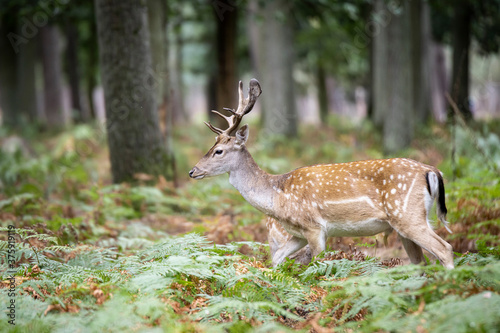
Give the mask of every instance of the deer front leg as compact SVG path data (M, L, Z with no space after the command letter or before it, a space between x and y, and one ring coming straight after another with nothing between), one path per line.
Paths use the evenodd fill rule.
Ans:
M295 262L301 264L306 265L310 263L312 258L311 251L309 245L307 245L301 249L297 251L293 254L288 257L292 260L295 260Z
M268 230L268 241L270 248L271 258L274 258L277 251L292 237L281 225L278 221L271 217L268 217L266 223ZM310 248L307 244L306 246L292 254L288 257L298 263L306 265L310 263L311 259L311 252Z
M293 236L285 242L274 254L272 258L273 267L275 267L283 262L285 258L294 253L302 248L307 244L307 240L305 239Z
M311 229L304 231L304 235L306 238L309 246L311 250L311 254L312 258L316 257L318 255L326 249L326 241L327 237L326 232L322 229L317 228L319 229Z

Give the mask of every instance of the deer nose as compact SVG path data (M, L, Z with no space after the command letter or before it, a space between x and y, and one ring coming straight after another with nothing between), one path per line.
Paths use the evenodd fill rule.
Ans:
M189 175L192 179L193 178L193 174L198 170L195 166L189 173Z

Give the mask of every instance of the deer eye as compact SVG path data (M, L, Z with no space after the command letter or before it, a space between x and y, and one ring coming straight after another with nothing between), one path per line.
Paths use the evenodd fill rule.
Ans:
M215 155L221 155L223 152L223 150L216 150L215 153Z

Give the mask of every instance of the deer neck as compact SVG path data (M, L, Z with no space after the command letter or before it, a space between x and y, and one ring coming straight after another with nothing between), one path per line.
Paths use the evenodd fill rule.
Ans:
M281 176L271 175L261 169L254 160L246 148L242 147L242 158L236 169L229 172L229 181L252 206L266 214L272 214L274 197L277 194L273 185L276 181L276 178Z

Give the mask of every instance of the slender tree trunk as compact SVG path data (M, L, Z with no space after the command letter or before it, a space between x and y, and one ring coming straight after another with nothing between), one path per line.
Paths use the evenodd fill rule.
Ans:
M238 81L236 77L236 57L235 53L236 49L237 17L237 9L232 5L232 1L228 0L219 0L214 11L214 18L216 22L216 41L217 69L215 75L215 105L210 105L209 109L209 116L210 120L217 127L223 128L227 125L224 120L212 113L210 110L214 109L224 113L223 109L224 107L236 109L238 101L237 92L237 87Z
M374 117L374 87L375 83L374 68L374 52L375 42L374 40L375 36L372 36L368 47L369 49L369 70L368 77L369 83L368 81L367 98L367 112L366 117L372 121Z
M258 20L259 12L259 5L258 0L249 0L247 5L246 22L246 26L247 36L249 40L250 48L250 57L253 71L255 72L254 77L260 78L259 65L262 61L259 58L262 53L261 50L262 41L261 43L259 24Z
M469 51L471 39L471 30L472 10L468 1L459 1L454 7L452 46L453 49L451 93L451 97L457 105L463 117L467 120L474 118L470 108L469 89ZM450 107L449 114L449 118L453 116L453 111Z
M449 91L446 70L446 59L443 46L436 43L431 43L430 52L430 67L429 72L431 76L430 84L432 107L435 119L439 122L445 122L447 117L447 112L446 108L447 102L444 94Z
M429 71L429 60L428 51L430 40L430 21L428 4L422 0L416 0L410 2L412 43L413 87L413 100L414 104L413 107L415 114L415 119L418 124L424 124L429 120L430 110L430 101L429 97L430 93L429 84L430 80Z
M379 30L377 34L375 34L373 42L372 65L373 77L371 90L373 103L372 118L373 123L379 128L383 127L384 121L389 105L389 95L387 89L388 73L390 65L388 58L390 45L388 40L390 20L392 19L392 15L383 16L382 13L388 13L384 0L376 0L374 7L374 18L378 24Z
M36 66L38 43L38 38L34 37L29 40L29 42L22 46L18 55L17 68L17 82L16 97L19 111L23 116L24 120L32 123L37 120L37 113L38 107L36 85Z
M216 104L217 106L217 88L216 90L217 83L216 74L212 72L208 77L207 85L205 90L207 98L207 103L208 107L207 109L209 121L217 127L224 128L223 126L227 126L222 123L220 117L216 118L211 110L217 109ZM231 107L229 104L227 107ZM219 112L222 110L218 110Z
M172 25L173 27L171 33L170 32L171 43L168 43L172 46L169 52L169 58L170 90L169 94L170 100L170 107L172 111L172 119L173 125L187 121L189 118L185 110L184 104L182 70L183 61L182 56L183 43L180 31L181 21L176 24Z
M86 71L84 74L85 78L85 82L87 98L89 102L89 113L91 118L95 119L97 115L96 116L94 105L93 96L94 90L97 85L97 81L99 64L99 60L97 28L96 23L90 25L90 32L91 36L88 40L89 44L87 47L88 61Z
M48 25L40 28L41 44L41 49L44 83L44 110L48 127L57 127L65 125L67 122L63 107L63 100L62 63L60 45L60 35L57 26L53 25Z
M167 4L165 0L148 0L148 20L151 40L152 62L154 72L156 87L156 96L158 103L160 122L162 125L162 132L165 139L166 159L166 168L165 173L168 179L173 180L176 185L177 181L175 166L175 158L173 144L172 127L172 111L171 106L168 102L168 77L167 73L168 59L168 52L167 47L168 43L168 39L166 31L167 23L166 18L167 8Z
M83 122L89 120L89 111L84 106L82 101L81 86L80 81L81 83L80 66L81 63L78 59L79 37L78 31L76 25L68 20L67 19L65 28L67 44L66 49L66 55L68 68L67 69L71 98L71 110L76 122Z
M326 84L326 79L324 66L318 61L316 71L317 69L317 85L318 93L319 111L321 124L327 124L329 111L328 104L328 100Z
M20 123L20 114L18 108L16 95L17 81L16 71L18 59L14 49L6 37L8 33L17 31L16 26L16 22L13 18L1 17L0 22L0 50L0 107L2 110L2 121L4 126L11 127L17 127Z
M154 81L156 88L156 98L160 106L165 102L167 73L166 70L166 58L167 50L165 42L166 24L166 3L162 0L147 0L148 10L148 20L151 42L152 67L154 75Z
M261 84L264 92L262 96L264 117L263 116L264 130L266 134L277 134L292 137L297 136L297 126L298 120L295 100L293 75L292 74L294 62L293 31L291 19L291 2L283 0L275 0L266 2L260 11L264 21L262 27L261 34L262 44L259 68L262 77Z
M146 4L139 0L95 0L101 70L101 74L105 95L107 128L112 172L114 182L133 181L135 173L161 174L164 170L165 154L164 145L159 126L156 98L156 90L152 76L152 64Z
M166 3L162 0L147 0L148 14L148 22L150 35L150 39L152 63L153 84L156 92L156 97L162 133L169 135L165 133L164 122L166 109L167 75L166 67L167 63L167 49L165 41L166 39Z
M398 151L409 146L413 137L414 131L413 90L411 44L411 23L410 4L407 2L401 2L401 13L394 14L388 27L388 42L390 46L388 50L388 61L389 61L387 81L385 87L389 95L388 102L388 106L384 120L383 142L386 152L391 153Z

